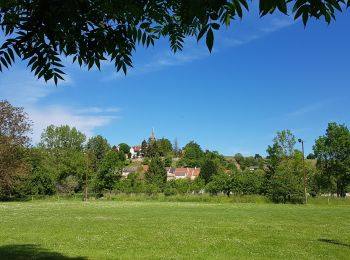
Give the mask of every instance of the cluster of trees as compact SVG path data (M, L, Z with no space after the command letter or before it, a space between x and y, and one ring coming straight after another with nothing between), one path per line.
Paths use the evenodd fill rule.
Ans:
M240 169L244 170L250 167L252 167L255 169L263 169L265 162L261 155L257 154L254 155L256 156L250 156L244 157L242 154L238 153L234 155L235 162L236 161L240 167Z
M268 149L266 159L259 155L245 157L237 153L233 158L224 156L214 151L204 150L193 140L180 149L175 141L173 146L168 139L151 139L142 143L146 157L143 164L149 164L146 173L140 164L138 173L129 174L126 178L122 178L122 170L130 161L125 157L130 148L127 144L120 144L118 150L111 146L105 138L100 135L87 139L85 135L72 126L48 126L43 132L39 143L35 146L31 146L28 136L31 129L31 122L22 108L14 107L7 101L0 101L0 199L8 199L37 194L50 195L57 193L74 193L87 191L102 195L107 192L138 193L152 194L162 192L166 195L197 193L207 192L213 195L222 193L228 196L234 195L257 194L267 196L276 202L302 202L304 198L304 173L306 177L306 187L309 194L313 196L322 193L336 194L338 196L345 196L350 190L350 131L345 125L330 123L325 134L317 139L313 148L313 159L304 160L302 152L294 148L297 142L295 137L289 130L279 131ZM168 181L165 166L190 167L200 167L200 176L194 180L186 179ZM177 160L172 159L176 156Z
M142 141L141 148L141 152L143 156L147 158L151 158L156 156L167 157L173 157L175 154L172 144L169 139L166 138L156 139L149 138L148 142L145 140Z

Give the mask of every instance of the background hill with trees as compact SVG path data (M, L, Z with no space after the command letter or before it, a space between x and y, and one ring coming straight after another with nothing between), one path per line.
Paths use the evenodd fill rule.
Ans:
M154 136L147 141L143 141L141 146L144 159L137 162L128 157L130 146L124 143L120 144L118 149L110 145L106 139L99 135L87 139L84 133L71 126L48 126L42 133L40 141L37 145L31 145L29 137L31 122L23 108L15 107L5 100L0 102L0 199L5 200L19 199L37 195L72 194L84 193L98 198L114 193L140 193L150 195L160 193L167 195L208 193L212 195L224 194L228 196L241 196L254 194L264 196L275 202L303 203L305 187L309 196L334 195L344 198L350 190L350 132L346 125L329 123L325 134L317 139L313 147L314 153L310 159L304 160L302 152L296 148L297 139L290 130L278 131L272 143L268 145L266 159L257 153L253 156L244 156L238 153L232 157L226 157L215 151L203 150L198 143L191 141L180 150L176 140L173 145L167 138L156 139ZM168 181L166 167L200 168L200 175L194 179L187 178ZM139 170L122 178L123 169L131 164ZM306 177L304 187L304 173Z

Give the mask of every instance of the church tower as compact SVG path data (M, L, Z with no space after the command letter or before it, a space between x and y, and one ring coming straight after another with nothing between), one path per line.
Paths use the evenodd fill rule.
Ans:
M152 128L151 137L150 135L149 141L151 142L155 142L156 140L154 132L154 128Z

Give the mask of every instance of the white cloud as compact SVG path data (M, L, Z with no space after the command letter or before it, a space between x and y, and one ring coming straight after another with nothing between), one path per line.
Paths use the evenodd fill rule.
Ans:
M287 114L287 116L292 117L296 117L301 116L315 112L316 112L322 109L326 104L324 101L323 103L319 103L309 104L305 106L297 108L297 109Z
M96 129L97 128L107 125L114 120L120 117L116 115L109 115L83 114L79 113L79 110L74 109L63 106L50 106L45 108L41 107L26 107L25 109L33 123L33 129L32 140L34 144L38 142L41 134L44 129L48 126L52 124L57 126L64 125L68 125L72 127L75 127L89 137L93 136ZM88 107L85 111L89 111Z
M211 54L209 53L207 48L200 45L196 42L190 39L184 48L184 50L176 53L175 54L167 48L168 49L157 53L151 60L145 63L134 64L134 68L129 68L127 73L127 77L141 75L148 73L153 72L159 71L167 67L177 66L196 61L203 59ZM115 68L111 74L101 80L106 81L118 79L124 79L125 75L121 71L117 73ZM219 49L214 49L211 53L217 53Z
M11 103L23 105L26 104L31 104L35 103L39 100L49 95L53 92L60 88L60 87L73 84L72 79L68 76L66 76L66 80L59 83L59 87L55 87L53 82L46 83L43 79L36 79L34 75L28 70L22 69L15 66L7 71L3 71L0 75L0 93L1 99L8 99Z
M57 87L51 82L45 83L45 80L37 80L34 75L27 70L15 66L8 71L5 71L0 74L0 99L6 99L14 105L23 107L29 118L33 123L32 141L34 145L39 141L41 133L47 126L52 124L58 126L66 124L76 128L84 133L89 137L94 135L94 131L98 128L107 125L119 117L116 113L121 109L114 107L90 107L74 108L63 105L59 105L43 106L39 104L41 100L47 100L52 93L57 94L58 91L64 91L66 87L72 85L73 81L70 77L66 77L66 81L60 83Z
M265 27L261 28L261 31L267 33L271 33L282 29L286 27L288 27L298 22L293 19L293 18L288 16L284 16L283 18L274 17L270 19L270 22Z
M80 113L84 114L87 113L99 114L102 113L115 113L120 111L120 108L114 107L109 107L105 108L101 107L88 107L86 108L78 109L77 112Z
M202 59L208 56L209 55L209 51L205 48L202 47L198 48L192 46L188 48L188 49L178 53L174 54L173 52L169 51L165 51L161 53L152 61L148 63L143 65L141 70L144 72L156 71L163 68L164 67L180 65Z
M219 50L223 50L244 45L260 39L274 32L281 30L298 22L293 20L294 19L288 16L266 17L257 19L254 14L250 14L250 16L244 19L250 22L250 26L244 29L242 32L238 33L233 37L232 36L228 37L220 33L215 34L215 41L214 48L212 55L219 52ZM198 44L194 38L188 38L183 51L175 54L170 51L168 47L165 51L161 51L152 57L150 61L139 64L135 64L134 68L130 68L128 71L127 77L158 71L168 67L181 65L203 59L211 55L205 45L203 40ZM102 79L104 81L119 79L125 79L124 73L117 73L114 69L112 73ZM236 26L236 24L232 24L231 27ZM253 18L253 23L249 20Z
M240 39L236 38L223 37L222 39L222 43L221 43L224 47L225 48L236 47L242 45L247 44L262 37L261 35L253 34L247 36L239 38Z

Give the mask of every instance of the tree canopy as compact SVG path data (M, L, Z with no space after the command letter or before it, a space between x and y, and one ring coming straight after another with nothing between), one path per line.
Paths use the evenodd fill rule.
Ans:
M53 125L49 125L44 131L41 135L41 140L39 144L40 147L48 149L63 149L82 150L83 144L86 140L86 136L75 128L76 127L71 127L67 125L63 125L58 127Z
M28 118L22 107L15 107L5 100L0 102L0 198L8 196L10 197L23 187L22 186L23 180L27 178L29 168L25 156L26 156L24 148L28 146L29 142L28 134L30 133L31 127L31 123Z
M339 125L336 123L329 123L325 135L321 136L317 139L313 148L317 161L317 166L321 173L322 181L330 193L333 192L334 186L338 196L345 196L347 187L350 183L350 130L344 125Z
M95 65L99 70L101 61L108 59L113 63L118 71L122 70L126 75L127 67L132 67L132 54L138 44L148 47L161 37L169 39L171 50L175 52L183 49L183 45L185 37L195 37L198 41L205 36L206 45L211 53L214 42L214 31L218 30L223 26L229 26L232 21L238 18L243 18L244 11L248 11L252 3L246 0L169 0L106 1L100 0L95 1L83 0L9 0L0 2L0 27L6 38L0 48L0 72L4 67L8 68L14 63L16 56L21 60L26 60L30 68L38 78L43 77L46 81L53 79L57 85L58 80L63 80L62 57L70 57L81 66L86 65L89 69ZM288 15L293 14L294 19L301 18L305 26L310 17L318 19L322 18L328 23L335 19L336 12L341 12L350 6L350 0L259 0L259 12L261 16L278 12Z

